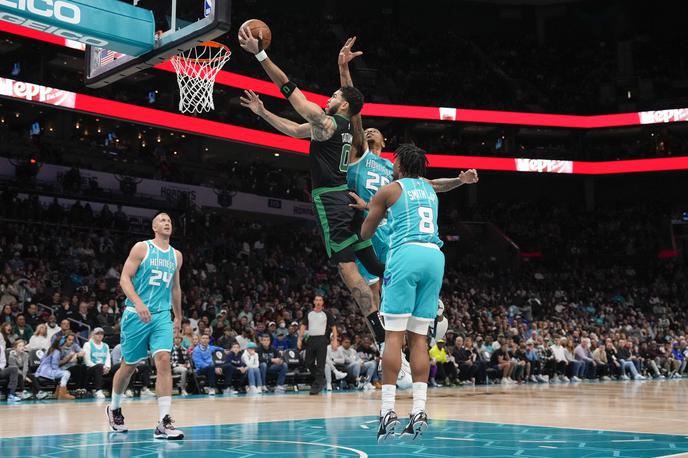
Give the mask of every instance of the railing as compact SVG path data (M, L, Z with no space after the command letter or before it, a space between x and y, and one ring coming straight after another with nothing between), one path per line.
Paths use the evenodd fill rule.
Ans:
M91 326L83 322L70 318L66 318L69 322L74 323L87 328L90 337L91 331ZM41 303L37 303L39 308L47 310L51 312L51 314L55 314L55 310L51 307ZM77 339L84 343L88 342L88 339L83 337L78 333L74 333Z

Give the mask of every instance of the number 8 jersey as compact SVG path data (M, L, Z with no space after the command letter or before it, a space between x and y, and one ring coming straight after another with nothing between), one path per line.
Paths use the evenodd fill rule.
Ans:
M401 196L387 211L387 223L391 232L390 247L391 251L408 242L433 243L440 248L443 244L438 235L437 215L438 211L438 198L430 183L422 179L403 178L396 181L402 188Z
M138 268L133 280L134 289L144 303L149 309L151 313L155 313L171 310L171 294L172 280L176 271L177 265L176 253L174 248L170 245L167 250L163 250L156 246L151 239L144 242L147 244L147 253ZM125 302L127 307L134 307L134 304L127 298Z

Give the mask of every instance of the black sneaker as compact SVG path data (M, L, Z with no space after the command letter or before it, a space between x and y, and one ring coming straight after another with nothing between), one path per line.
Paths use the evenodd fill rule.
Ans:
M410 416L410 421L404 430L401 435L401 439L407 441L415 441L421 438L423 433L427 430L428 424L428 420L427 415L425 411L421 411L416 414Z
M311 387L311 388L309 392L310 395L319 395L322 390L323 386L317 383L314 383Z
M111 409L109 405L106 408L106 413L108 420L109 425L112 432L123 433L129 431L124 422L124 418L121 412L121 408L115 409Z
M397 415L394 411L390 411L384 415L380 417L380 422L378 431L377 435L377 439L378 445L390 439L394 439L395 435L395 431L400 423L398 419Z
M157 426L154 433L154 439L178 440L183 439L184 435L182 431L176 429L173 425L174 420L167 414L163 419Z

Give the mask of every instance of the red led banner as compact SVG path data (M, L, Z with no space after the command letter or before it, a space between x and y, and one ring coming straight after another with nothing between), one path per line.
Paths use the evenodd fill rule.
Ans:
M688 121L688 108L681 108L642 112L587 116L466 109L446 107L432 107L388 104L366 103L362 112L363 116L460 122L520 125L571 128L599 128L680 122ZM272 83L226 71L220 71L217 77L217 84L243 89L251 89L258 93L274 97L284 98ZM0 21L0 31L77 49L84 49L83 44L61 38L36 30ZM303 91L310 100L324 107L329 96ZM168 62L154 67L166 71L174 71L172 65Z
M74 110L85 113L184 132L303 154L308 154L309 142L305 140L292 138L287 136L179 114L95 97L0 77L0 97ZM428 154L430 166L436 168L450 168L459 169L474 168L484 170L513 171L539 173L586 174L615 174L688 169L688 157L683 157L605 162L587 162L517 158L506 158ZM393 153L384 153L384 157L391 158Z

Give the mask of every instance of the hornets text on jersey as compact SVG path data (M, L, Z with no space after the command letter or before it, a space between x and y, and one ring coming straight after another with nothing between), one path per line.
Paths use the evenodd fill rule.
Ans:
M347 181L349 188L353 191L366 202L370 202L374 194L382 187L393 181L393 164L388 160L374 154L370 150L366 150L366 152L356 161L349 164L347 172Z
M154 244L152 240L146 240L147 253L138 268L133 280L134 289L144 303L149 309L151 313L171 310L172 304L172 299L171 295L172 287L172 281L176 272L177 264L175 249L170 245L167 250L162 250ZM127 298L125 302L126 306L134 308L134 304Z
M347 186L367 203L368 203L380 188L390 183L393 179L393 164L388 160L374 154L369 149L356 161L349 164L347 172ZM371 241L375 252L378 258L382 263L386 262L389 245L389 233L385 218L380 223ZM368 272L357 258L356 263L362 276L371 284L377 281L377 277ZM363 217L367 216L368 211L363 211Z

